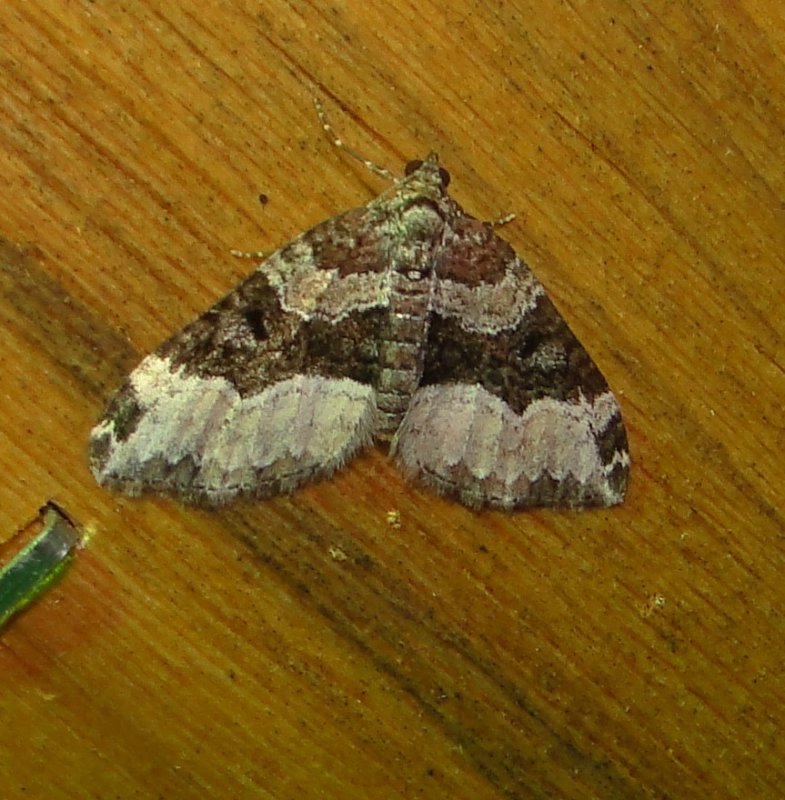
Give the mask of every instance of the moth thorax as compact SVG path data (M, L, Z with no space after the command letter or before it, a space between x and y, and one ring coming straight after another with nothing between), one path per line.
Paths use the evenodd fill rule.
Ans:
M405 235L400 239L402 245L409 246L421 246L430 247L439 239L444 228L444 218L437 200L431 197L419 196L401 210L399 226Z

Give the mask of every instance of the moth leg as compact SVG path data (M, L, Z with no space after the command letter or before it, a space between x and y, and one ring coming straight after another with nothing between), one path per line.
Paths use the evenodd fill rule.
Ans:
M513 212L511 212L499 217L497 217L491 220L487 221L487 224L494 228L498 228L503 226L511 222L516 219L517 215Z
M257 260L262 261L266 260L270 255L270 251L244 251L236 249L232 249L228 252L234 257L241 259Z

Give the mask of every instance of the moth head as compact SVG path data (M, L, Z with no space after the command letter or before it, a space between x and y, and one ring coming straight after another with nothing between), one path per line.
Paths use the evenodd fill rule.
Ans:
M437 166L442 188L446 189L449 185L451 178L449 172L438 164L438 158L435 153L431 153L427 157L425 161L421 160L413 160L407 163L404 169L405 176L408 177L423 167L424 164Z

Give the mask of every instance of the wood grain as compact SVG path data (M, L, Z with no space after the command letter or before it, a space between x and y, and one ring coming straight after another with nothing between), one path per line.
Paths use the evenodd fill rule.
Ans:
M1 633L0 780L4 797L49 798L780 798L785 780L783 469L785 181L785 32L779 3L525 3L223 3L34 4L11 0L0 7L0 153L5 189L0 195L0 537L9 538L52 497L91 534L65 579ZM396 169L436 148L452 174L454 197L478 217L519 214L502 234L528 259L621 398L634 461L631 493L623 508L589 513L477 514L406 485L380 449L364 454L334 479L285 498L208 513L166 501L121 499L95 487L85 463L86 438L110 392L142 355L229 289L250 266L229 256L230 248L271 249L335 212L367 202L384 185L331 146L318 127L309 97L317 91L344 138L368 157ZM387 511L400 511L400 528L389 524Z

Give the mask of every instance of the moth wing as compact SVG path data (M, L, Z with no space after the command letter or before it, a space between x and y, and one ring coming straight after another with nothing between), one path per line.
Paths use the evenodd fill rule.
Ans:
M391 446L406 476L474 507L584 506L617 504L623 500L627 485L629 462L626 435L619 407L603 376L546 295L542 286L529 269L490 226L467 216L460 218L438 269L422 379Z
M220 505L239 494L265 496L287 492L310 480L329 475L372 439L376 421L376 397L373 388L378 362L376 349L388 302L384 272L376 266L374 244L367 236L362 248L366 269L358 268L356 246L351 236L360 215L374 212L360 208L316 226L273 255L220 302L161 345L133 371L108 406L105 416L92 431L89 456L91 469L98 482L133 495L148 491L174 495L186 501Z

